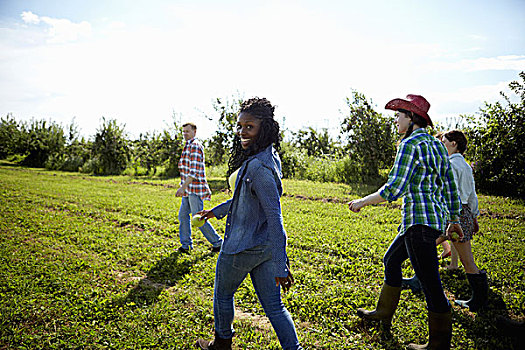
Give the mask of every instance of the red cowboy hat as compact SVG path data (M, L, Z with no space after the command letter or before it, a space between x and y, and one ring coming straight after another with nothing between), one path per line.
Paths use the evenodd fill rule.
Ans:
M400 109L407 110L412 112L420 116L426 120L429 126L433 127L432 121L427 113L430 107L429 103L423 96L410 94L407 96L407 100L397 98L390 101L386 104L385 109L395 110L396 111Z

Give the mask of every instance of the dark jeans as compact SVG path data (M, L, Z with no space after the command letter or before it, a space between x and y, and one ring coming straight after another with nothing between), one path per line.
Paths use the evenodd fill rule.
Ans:
M409 258L417 276L421 283L427 304L428 310L438 313L444 313L450 311L450 304L444 293L439 274L439 262L437 256L436 240L441 234L439 231L424 225L416 225L409 228L404 235L397 235L385 254L383 260L385 267L385 283L393 287L400 287L402 282L402 263Z

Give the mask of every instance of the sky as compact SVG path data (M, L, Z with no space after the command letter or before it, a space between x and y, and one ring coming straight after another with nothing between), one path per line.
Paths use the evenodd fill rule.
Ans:
M133 139L146 132L158 132L169 127L175 114L179 122L193 121L198 125L198 137L206 139L215 132L218 115L212 110L215 99L266 97L276 106L276 118L283 128L294 131L308 127L329 129L332 134L337 133L346 111L346 98L355 90L372 100L378 112L391 113L383 108L389 100L412 94L422 94L431 104L429 114L436 123L467 114L474 116L485 103L501 100L500 91L509 92L508 83L519 79L518 73L525 70L525 0L398 0L312 0L278 1L224 0L220 1L116 0L0 0L0 117L5 118L9 112L17 121L50 120L65 126L75 123L83 136L92 137L102 124L102 117L116 120Z

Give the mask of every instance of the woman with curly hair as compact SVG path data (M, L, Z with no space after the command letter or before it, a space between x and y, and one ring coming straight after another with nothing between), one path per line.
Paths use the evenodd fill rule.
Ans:
M214 288L214 310L215 338L211 341L199 339L196 344L199 349L231 349L232 339L234 332L232 325L234 318L234 294L249 273L258 298L277 335L283 349L301 349L292 318L281 301L281 287L285 292L294 284L288 261L286 250L287 237L283 225L280 198L282 194L282 177L281 162L277 151L280 145L279 125L274 118L274 107L266 98L253 98L242 102L236 128L236 133L231 151L228 174L230 183L234 184L232 198L210 210L200 212L204 219L227 217L224 241L217 261Z

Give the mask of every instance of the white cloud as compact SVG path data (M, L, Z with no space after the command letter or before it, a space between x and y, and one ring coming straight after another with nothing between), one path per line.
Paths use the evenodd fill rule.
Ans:
M29 11L25 11L21 15L24 22L28 24L37 24L44 23L48 25L48 37L47 42L50 43L57 44L76 41L81 37L90 37L92 29L91 25L88 21L83 21L79 23L74 23L67 19L60 19L48 17L41 17Z
M42 22L46 23L50 26L49 30L49 34L50 38L48 41L50 43L62 43L76 41L80 37L89 37L91 34L91 25L87 21L83 21L79 23L74 23L67 19L57 19L46 17L41 17Z
M39 24L40 22L39 16L35 14L34 14L30 11L24 11L21 15L22 18L25 23L32 24Z

